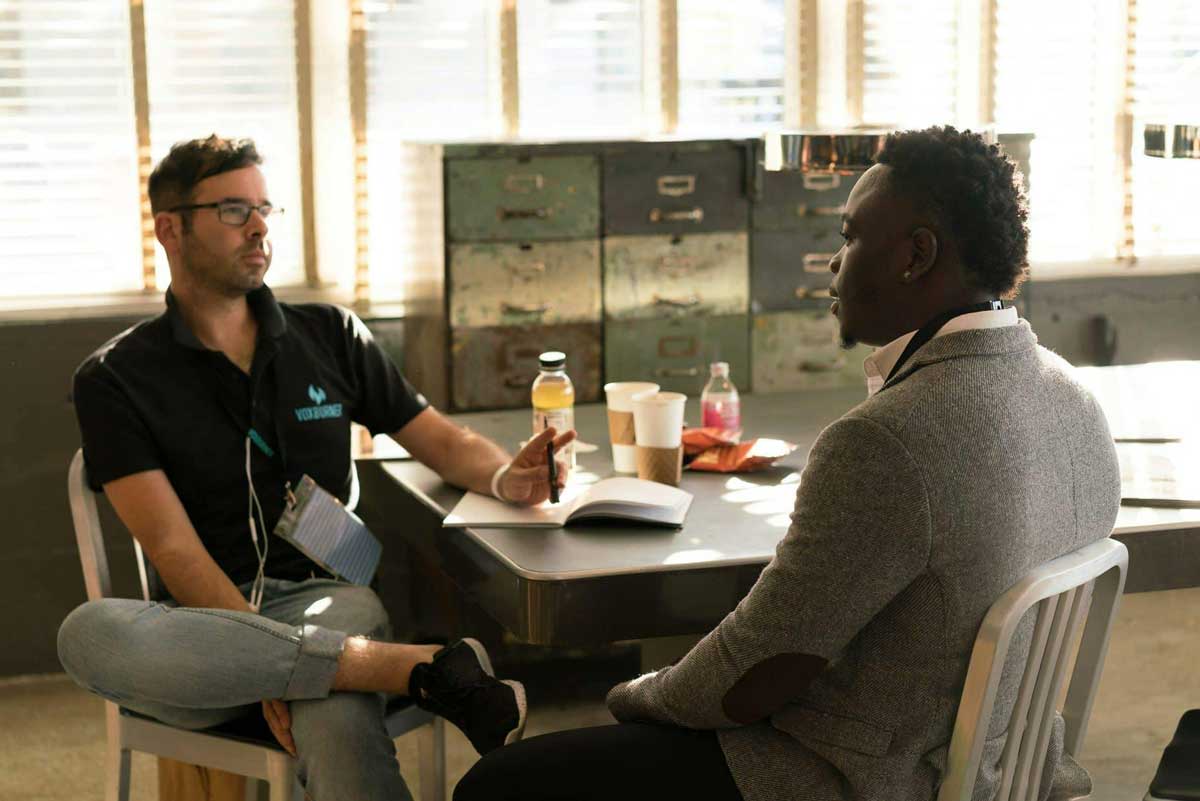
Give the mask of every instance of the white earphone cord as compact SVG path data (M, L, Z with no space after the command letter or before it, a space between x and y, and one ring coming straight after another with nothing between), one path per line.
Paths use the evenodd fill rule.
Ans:
M264 536L261 548L258 539L258 532L255 523L255 515L257 511L259 526L265 533L266 529L261 506L253 486L251 471L251 441L248 435L245 441L245 465L248 484L248 522L252 540L259 563L251 591L250 604L254 611L258 612L261 607L265 581L265 564L269 547L269 537Z

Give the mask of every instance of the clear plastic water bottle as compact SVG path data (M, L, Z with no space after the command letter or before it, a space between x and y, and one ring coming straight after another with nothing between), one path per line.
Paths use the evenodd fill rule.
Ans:
M566 355L560 351L548 351L539 356L539 376L534 380L531 390L531 397L533 409L532 432L535 436L547 427L554 427L559 434L574 428L574 389L571 380L565 371ZM573 443L566 446L565 451L571 469L576 465Z
M730 431L736 431L741 429L739 392L729 378L729 365L725 362L715 362L710 365L710 378L701 395L702 425L706 427L715 427Z

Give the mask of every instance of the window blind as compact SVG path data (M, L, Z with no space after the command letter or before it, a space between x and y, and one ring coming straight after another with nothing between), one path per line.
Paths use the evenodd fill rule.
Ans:
M414 142L481 140L499 138L502 129L496 49L496 23L489 0L471 0L451 5L437 0L397 0L365 4L367 77L369 244L372 300L402 300L429 293L424 283L441 281L442 215L440 149L410 143Z
M290 0L207 0L203 4L181 0L156 0L145 5L145 14L152 159L157 163L175 142L218 134L226 137L253 137L263 161L272 203L287 212L268 221L275 254L267 281L275 287L304 283L300 160L294 3ZM170 283L165 254L158 248L157 278L161 288Z
M641 0L520 0L517 10L521 135L533 138L584 138L634 136L643 133Z
M1154 158L1143 155L1142 127L1147 123L1200 125L1200 93L1196 90L1200 75L1200 7L1192 0L1141 0L1137 5L1134 65L1133 207L1135 252L1139 257L1191 255L1200 254L1200 227L1196 223L1194 199L1200 183L1200 160Z
M0 279L5 299L30 299L41 296L137 290L141 288L139 214L128 8L127 0L9 0L0 4Z
M678 0L679 133L686 136L759 135L766 129L783 125L784 106L783 91L785 71L785 0L744 0L734 3L717 0Z
M1121 198L1115 133L1122 66L1119 4L1101 0L1063 0L1051 4L1040 0L997 0L996 126L1002 132L1032 132L1030 179L1030 256L1037 274L1046 275L1052 263L1114 258L1121 229Z
M863 5L862 63L863 67L863 125L884 127L918 128L955 122L958 81L958 0L923 0L918 14L910 4L883 0L867 0Z

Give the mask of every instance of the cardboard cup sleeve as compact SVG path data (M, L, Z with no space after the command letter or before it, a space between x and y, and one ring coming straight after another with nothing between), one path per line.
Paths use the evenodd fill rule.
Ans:
M610 439L612 444L633 446L635 443L634 417L632 412L618 411L611 409L607 410Z
M678 486L681 481L683 449L681 444L671 448L665 448L642 446L636 446L637 478L649 480L674 486Z

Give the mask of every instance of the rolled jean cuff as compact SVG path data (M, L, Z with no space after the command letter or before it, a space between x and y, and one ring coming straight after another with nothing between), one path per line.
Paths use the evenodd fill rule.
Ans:
M284 696L285 700L324 698L329 695L347 634L312 625L299 626L301 635L299 653Z

